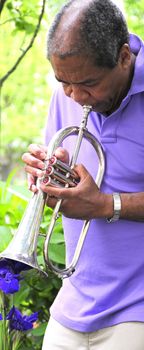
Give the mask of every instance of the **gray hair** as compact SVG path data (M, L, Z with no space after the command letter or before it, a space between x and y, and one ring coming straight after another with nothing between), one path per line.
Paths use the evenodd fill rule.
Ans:
M82 0L70 0L64 5L56 16L51 26L49 31L47 44L48 50L48 59L50 59L53 54L57 55L61 58L63 58L74 55L84 55L90 57L97 66L111 68L115 67L118 61L120 50L125 43L129 44L129 35L127 25L124 16L118 7L110 0L96 0L84 1L82 4ZM73 13L77 13L73 21L68 19L73 17Z

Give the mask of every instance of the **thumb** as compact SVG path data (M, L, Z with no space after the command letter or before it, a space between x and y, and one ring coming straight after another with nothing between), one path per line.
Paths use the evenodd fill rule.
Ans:
M74 169L78 175L81 180L83 180L89 175L90 175L88 171L85 167L84 165L80 164L77 165L76 166L75 164Z
M61 147L58 147L55 152L55 154L56 158L57 158L63 162L68 164L69 162L69 155L67 150Z

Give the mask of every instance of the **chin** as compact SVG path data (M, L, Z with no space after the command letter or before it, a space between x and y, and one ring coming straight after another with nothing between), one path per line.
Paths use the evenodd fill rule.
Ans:
M100 108L92 107L92 111L97 112L95 113L105 114L106 112L99 109Z

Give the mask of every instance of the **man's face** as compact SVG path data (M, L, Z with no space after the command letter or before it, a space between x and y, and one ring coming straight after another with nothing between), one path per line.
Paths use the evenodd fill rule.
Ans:
M121 101L124 96L124 92L126 89L126 84L128 77L128 70L123 64L119 62L113 69L106 68L96 67L90 58L83 56L73 56L62 59L55 55L51 56L51 62L55 75L56 79L62 83L63 88L66 95L81 105L91 105L93 110L100 113L105 114L109 114L116 110L120 104Z

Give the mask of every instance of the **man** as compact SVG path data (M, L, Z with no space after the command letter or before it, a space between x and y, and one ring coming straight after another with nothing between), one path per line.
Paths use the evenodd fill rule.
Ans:
M90 0L84 1L74 0L68 2L60 11L50 29L48 40L48 57L52 65L56 78L62 85L55 93L52 99L49 114L49 119L46 130L46 145L57 130L63 127L80 124L83 105L91 105L92 109L88 121L88 130L97 137L104 150L106 161L106 167L100 191L92 178L95 176L98 161L91 146L84 140L81 149L78 162L75 168L80 180L76 187L67 189L41 185L42 190L49 195L48 205L54 207L57 197L62 199L61 211L63 215L63 224L66 243L67 263L71 262L75 249L82 225L81 219L90 219L91 223L76 270L71 277L65 279L56 299L51 308L51 318L46 331L42 350L72 350L76 349L81 350L144 350L144 260L143 256L144 238L144 138L144 44L136 35L129 35L126 23L120 10L109 0ZM33 192L37 191L34 178L43 176L44 163L46 148L42 146L30 145L28 153L23 155L29 177L29 186ZM56 156L63 161L68 162L68 154L72 153L74 140L68 137L63 144L64 149L60 148L56 151Z

